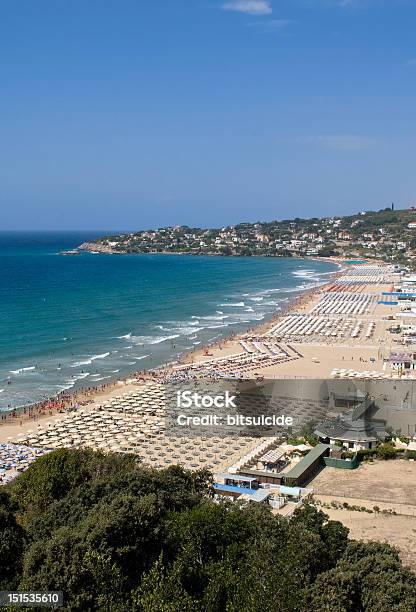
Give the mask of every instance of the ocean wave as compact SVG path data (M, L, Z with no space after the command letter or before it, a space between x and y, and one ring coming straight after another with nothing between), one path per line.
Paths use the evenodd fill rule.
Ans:
M72 376L71 375L71 379L75 381L83 379L89 376L91 374L87 372L76 375Z
M186 327L178 329L178 332L182 335L189 336L190 334L193 335L203 330L205 328L203 327L191 327L187 328Z
M175 333L179 335L187 335L196 333L202 330L204 328L202 327L196 327L192 324L190 325L185 325L174 327L168 327L158 326L156 327L162 331L164 331L170 333Z
M220 324L213 325L209 325L208 324L207 329L217 329L227 327L229 327L227 326L233 323L218 323Z
M167 328L162 325L157 325L156 324L155 329L160 329L158 330L168 332L172 330L169 328Z
M101 376L103 377L96 378L95 377L94 382L97 382L102 380L109 379L112 377L110 376Z
M302 285L298 285L296 288L299 290L304 291L319 286L320 283L303 283Z
M4 387L3 389L0 389L0 393L4 392L5 391Z
M75 385L75 382L70 382L72 383L69 383L59 387L61 391L69 390L70 389Z
M248 322L262 319L264 317L264 313L257 312L253 310L252 312L246 310L241 313L233 313L230 315L231 321L229 321L229 324L234 324L240 322L246 322L248 319Z
M292 271L292 275L295 276L302 277L306 277L317 274L317 272L316 270L308 269L299 269L301 270Z
M10 373L17 375L24 372L28 371L32 371L36 369L36 366L29 366L31 367L26 367L20 368L16 370L11 370Z
M229 315L224 315L222 312L221 314L211 315L207 315L198 317L197 319L199 319L203 321L221 321L226 319L229 318Z
M134 344L138 345L157 344L173 339L178 338L180 334L173 334L168 336L132 336L131 338Z
M85 360L75 362L70 366L71 368L80 367L85 365L89 365L94 361L99 359L103 359L110 355L110 354L111 353L107 352L106 353L95 355Z
M274 290L274 291L282 293L288 293L297 292L297 294L300 290L298 286L297 287L285 288L278 289ZM302 287L303 289L305 288L303 287Z
M252 301L259 302L263 300L265 298L262 296L257 296L253 297L248 298Z
M242 301L243 302L239 302L231 303L232 302L227 303L223 303L219 304L219 306L224 307L244 307L245 305L246 304Z
M116 337L119 339L130 339L132 336L132 332L130 332L124 335Z
M145 356L141 356L135 357L136 361L139 361L146 358L150 357L150 355L143 355Z
M166 321L165 324L171 327L193 326L197 326L200 325L199 319L200 317L194 316L190 316L191 321L178 320L170 321ZM157 328L162 329L163 329L163 325L158 325Z

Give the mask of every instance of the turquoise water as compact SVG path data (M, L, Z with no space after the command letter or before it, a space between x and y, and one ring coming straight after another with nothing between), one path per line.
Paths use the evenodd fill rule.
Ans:
M343 263L350 265L359 265L367 263L366 260L348 260Z
M326 262L273 258L234 258L170 255L97 255L85 253L78 256L57 256L60 250L73 248L95 234L48 234L0 233L0 410L20 406L49 397L65 389L102 384L137 370L151 368L172 360L180 353L212 340L249 327L272 315L283 302L298 292L324 281L336 265Z

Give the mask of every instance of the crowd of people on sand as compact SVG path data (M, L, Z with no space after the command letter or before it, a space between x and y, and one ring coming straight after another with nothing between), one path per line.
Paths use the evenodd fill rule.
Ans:
M117 380L111 381L99 386L81 387L71 393L65 391L52 398L48 398L40 402L23 407L13 408L0 413L0 426L14 422L21 424L29 420L35 420L44 416L52 416L58 413L71 412L94 401L100 395L109 391L121 383L126 384L129 379L135 379L140 381L155 380L159 382L176 382L186 380L193 380L197 378L193 372L175 372L173 366L179 364L194 363L195 356L202 348L195 347L179 355L177 362L163 365L148 371L139 371ZM301 295L291 298L281 305L275 315L266 322L249 329L246 333L260 333L273 323L275 323L290 310L302 308L311 297L322 288L318 286L305 291ZM209 357L211 349L222 350L230 342L236 339L237 334L232 333L227 336L206 345L203 354ZM207 373L208 377L212 377L212 373Z

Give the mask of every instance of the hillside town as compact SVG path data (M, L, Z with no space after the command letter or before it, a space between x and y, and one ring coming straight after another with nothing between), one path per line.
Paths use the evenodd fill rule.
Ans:
M324 218L299 219L253 223L244 223L216 229L191 228L186 226L176 226L103 237L80 245L79 249L97 253L185 253L199 255L257 256L369 257L391 262L411 264L416 255L416 207L402 210L394 210L394 204L390 207L377 211L363 211L355 215Z

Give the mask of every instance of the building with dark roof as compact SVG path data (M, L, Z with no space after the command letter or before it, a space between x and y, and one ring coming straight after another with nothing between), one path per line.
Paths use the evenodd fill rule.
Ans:
M319 439L322 442L334 445L340 445L350 450L354 451L373 448L380 443L385 441L388 435L384 429L384 426L376 422L369 417L374 408L374 402L366 398L361 402L356 405L356 406L333 418L329 417L317 426L314 433Z
M320 443L311 449L306 456L301 459L295 466L283 474L285 484L291 486L299 487L311 480L324 464L323 458L328 455L331 447L329 444Z

